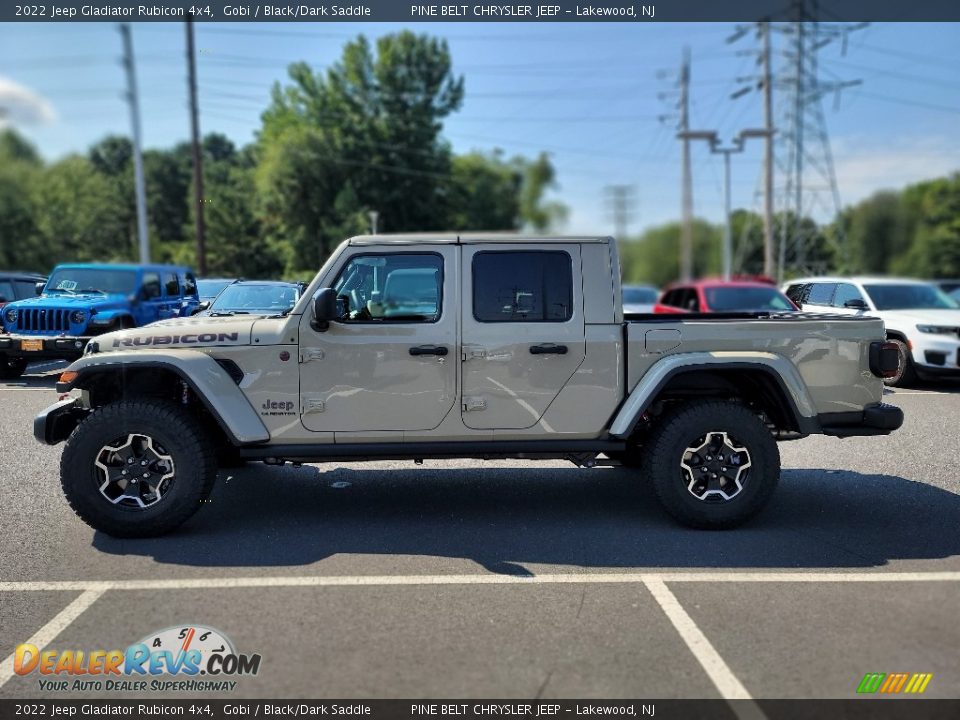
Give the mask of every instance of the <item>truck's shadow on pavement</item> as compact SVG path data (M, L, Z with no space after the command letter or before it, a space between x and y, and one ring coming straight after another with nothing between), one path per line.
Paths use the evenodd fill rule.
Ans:
M160 563L212 567L268 567L308 565L334 554L414 555L470 559L498 573L528 573L524 564L544 564L591 568L869 568L903 560L944 558L960 554L960 495L898 477L823 470L786 470L771 506L751 523L730 532L697 531L678 526L662 511L651 490L633 473L623 469L499 468L383 470L377 469L277 469L255 464L221 477L210 503L175 534L156 539L119 541L97 532L92 544L103 553L150 556Z

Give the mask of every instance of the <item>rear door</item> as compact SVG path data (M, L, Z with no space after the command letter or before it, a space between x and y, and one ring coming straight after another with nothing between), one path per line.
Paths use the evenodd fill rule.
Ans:
M462 255L462 386L461 409L464 424L471 429L521 429L534 426L585 358L585 335L580 248L578 244L530 244L518 249L508 249L492 244L464 244Z

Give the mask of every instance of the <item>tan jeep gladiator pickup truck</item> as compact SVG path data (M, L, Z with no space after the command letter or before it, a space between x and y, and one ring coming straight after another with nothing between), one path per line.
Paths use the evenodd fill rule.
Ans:
M780 473L777 441L819 433L836 436L887 434L902 425L902 411L882 403L882 377L897 371L897 349L886 343L881 320L799 313L719 315L623 315L617 246L610 237L557 238L481 235L358 236L340 244L293 309L277 316L244 315L177 319L99 336L61 376L56 389L71 395L45 410L35 421L35 437L51 445L65 440L60 477L68 501L86 523L114 536L149 536L170 531L191 516L212 491L220 458L277 464L388 459L469 458L566 459L581 466L613 463L636 468L637 481L652 483L665 508L682 523L703 528L734 527L756 514L770 499Z

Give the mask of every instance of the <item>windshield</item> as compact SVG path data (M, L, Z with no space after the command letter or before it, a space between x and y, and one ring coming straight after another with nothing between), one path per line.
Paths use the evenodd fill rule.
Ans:
M49 279L45 288L46 293L68 294L87 293L120 294L127 295L136 292L136 271L130 270L99 268L62 268L54 271Z
M785 296L775 288L771 287L728 286L708 288L704 290L708 307L711 312L765 311L790 311L796 309Z
M211 299L215 297L233 281L228 279L222 280L197 280L198 296L203 299Z
M956 301L933 285L917 283L918 284L866 284L864 288L878 310L933 309L957 309L960 305Z
M623 287L623 302L629 304L655 304L659 293L655 288L635 287Z
M293 308L298 298L298 288L293 285L232 284L221 292L210 308L211 313L235 313L274 314L288 311Z

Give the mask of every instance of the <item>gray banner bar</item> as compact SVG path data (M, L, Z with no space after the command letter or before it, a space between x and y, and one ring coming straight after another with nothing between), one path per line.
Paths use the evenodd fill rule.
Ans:
M438 22L686 22L691 21L746 22L764 19L795 20L797 3L785 0L649 0L642 2L543 0L532 0L527 4L410 2L406 0L369 0L365 2L306 0L263 2L252 0L137 1L131 0L101 0L93 2L78 0L57 0L53 2L24 3L5 0L0 5L0 21L122 21L126 22L177 21L191 16L198 22ZM832 2L806 3L803 19L829 22L886 21L960 21L960 2L952 0L836 0Z

